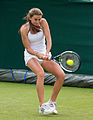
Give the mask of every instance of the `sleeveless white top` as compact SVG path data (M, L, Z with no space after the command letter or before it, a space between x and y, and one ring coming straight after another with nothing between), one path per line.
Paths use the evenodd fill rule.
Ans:
M46 51L45 37L45 36L42 29L41 28L39 32L35 34L31 34L30 30L28 34L28 38L29 40L31 45L31 49L35 50L36 51L41 53L45 51Z
M28 38L30 42L31 48L32 49L36 51L41 53L46 51L45 37L45 36L42 29L40 29L40 31L35 34L32 34L29 30L28 34ZM29 22L28 24L28 30L30 27Z
M46 54L46 50L45 37L44 33L42 29L40 29L40 31L35 34L32 34L29 30L28 34L28 38L30 42L31 49L38 52L45 54ZM32 55L31 54L27 52L26 48L25 47L24 56L25 64L27 64L27 62L28 62L30 58L35 58L40 61L43 61L41 59L39 60L36 56ZM28 25L30 28L29 22Z

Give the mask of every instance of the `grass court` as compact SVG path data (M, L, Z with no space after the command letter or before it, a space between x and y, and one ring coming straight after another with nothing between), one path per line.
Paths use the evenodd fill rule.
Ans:
M93 120L93 89L85 88L67 87L62 87L57 99L57 103L58 115L47 115L39 114L39 104L36 89L36 85L18 83L0 82L0 120ZM45 85L45 101L46 103L49 99L50 98L53 87L54 86Z

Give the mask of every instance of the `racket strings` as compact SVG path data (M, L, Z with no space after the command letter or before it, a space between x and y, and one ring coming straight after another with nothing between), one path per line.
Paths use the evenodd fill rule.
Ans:
M69 54L71 53L66 54L68 53L65 54L59 57L59 61L62 67L63 68L67 71L71 72L75 71L79 68L80 64L79 56L75 55L77 54L71 54L73 53ZM67 60L72 60L73 61L73 65L69 65L67 64Z

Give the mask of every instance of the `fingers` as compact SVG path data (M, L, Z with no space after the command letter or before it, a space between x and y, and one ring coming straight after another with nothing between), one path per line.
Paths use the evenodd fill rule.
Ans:
M48 60L52 60L49 58L51 58L49 54L47 55L43 55L45 54L38 53L37 56L39 59Z
M38 52L38 54L36 55L39 59L43 59L44 54L42 54Z
M47 56L43 56L43 60L51 60L51 58Z
M43 56L43 60L48 60L48 56Z
M46 53L46 55L48 58L48 60L51 60L52 55L50 51L49 53Z

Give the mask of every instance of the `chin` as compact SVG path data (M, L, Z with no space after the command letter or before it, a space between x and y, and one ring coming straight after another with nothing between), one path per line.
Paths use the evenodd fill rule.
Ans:
M39 24L34 25L37 26L39 26Z

